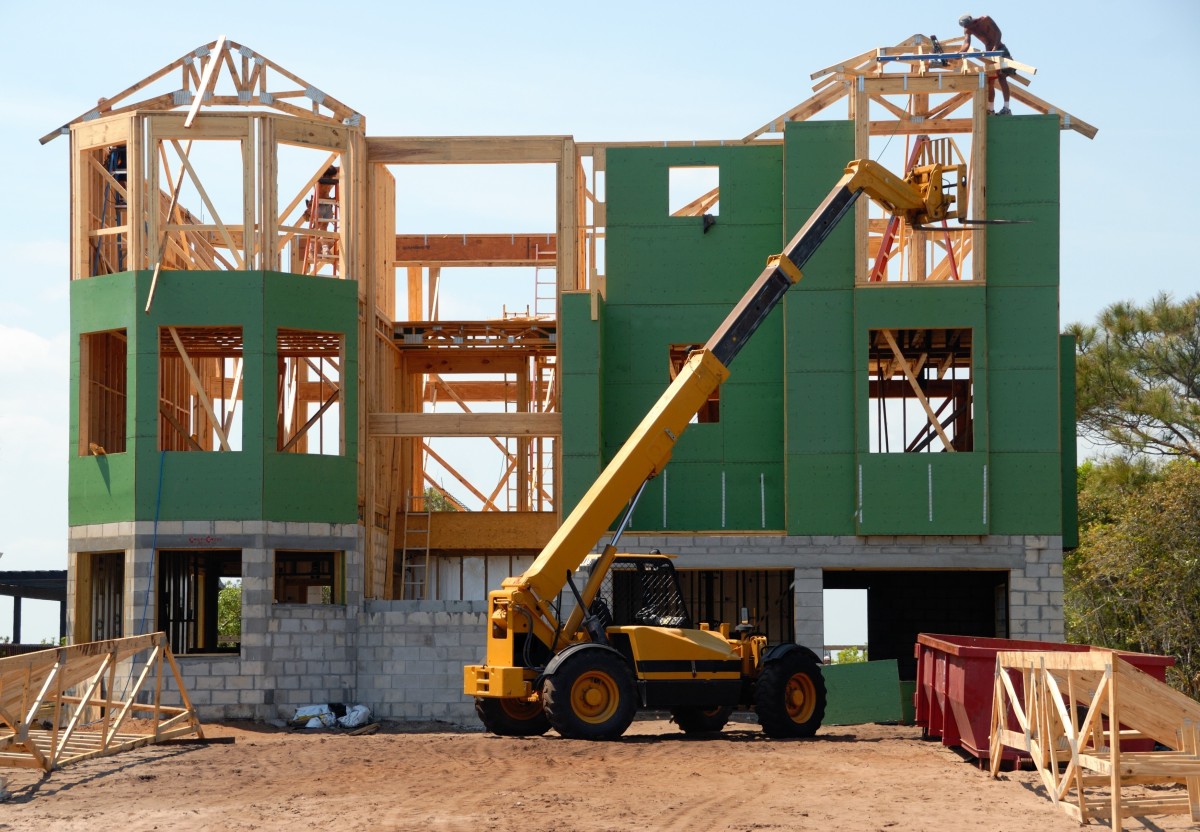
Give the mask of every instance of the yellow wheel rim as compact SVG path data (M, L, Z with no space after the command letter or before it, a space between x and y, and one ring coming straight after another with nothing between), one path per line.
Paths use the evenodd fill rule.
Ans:
M570 696L572 710L577 717L586 722L595 724L602 723L611 718L617 710L620 696L618 685L614 679L606 673L594 670L581 675L572 686Z
M542 710L541 702L532 702L516 699L500 699L501 710L511 719L519 721L527 721L537 718Z
M785 689L785 702L788 715L791 720L797 723L804 723L812 718L816 704L815 686L812 680L807 674L797 673L788 680Z

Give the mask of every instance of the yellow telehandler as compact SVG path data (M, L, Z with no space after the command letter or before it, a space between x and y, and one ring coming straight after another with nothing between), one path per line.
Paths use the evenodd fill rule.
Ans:
M679 437L713 392L729 375L728 365L791 286L801 279L801 269L863 192L914 227L966 216L966 176L962 165L921 165L901 179L870 159L850 162L842 178L782 252L768 258L766 267L703 347L692 352L672 383L640 423L529 568L488 595L486 662L464 667L464 692L476 700L476 712L487 729L501 736L533 736L554 728L562 737L601 740L621 737L639 709L669 709L680 728L689 733L719 732L735 708L753 709L764 732L772 738L810 737L824 718L826 691L819 657L808 648L791 642L772 646L748 624L695 627L688 614L669 556L619 554L616 547L647 482L663 470ZM590 554L624 508L625 513L612 538L598 555ZM568 614L562 599L567 589L574 601Z

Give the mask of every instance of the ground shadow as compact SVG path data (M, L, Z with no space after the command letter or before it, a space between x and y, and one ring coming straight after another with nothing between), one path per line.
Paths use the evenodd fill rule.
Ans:
M168 747L158 746L149 746L114 755L114 759L120 759L121 764L92 772L82 777L64 780L79 769L69 763L65 769L43 774L40 780L27 786L13 788L10 783L10 796L5 802L11 804L29 803L38 798L49 798L67 792L75 787L85 785L164 760L190 753L198 749L201 745ZM139 778L147 781L156 779L157 775L145 771ZM55 774L60 775L56 781Z

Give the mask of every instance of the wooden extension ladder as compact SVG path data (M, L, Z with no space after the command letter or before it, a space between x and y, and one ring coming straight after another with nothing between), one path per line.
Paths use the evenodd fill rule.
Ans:
M414 495L409 497L409 505L404 513L400 545L401 551L401 589L400 598L404 600L424 600L428 598L429 589L430 555L430 513L427 509L424 495Z

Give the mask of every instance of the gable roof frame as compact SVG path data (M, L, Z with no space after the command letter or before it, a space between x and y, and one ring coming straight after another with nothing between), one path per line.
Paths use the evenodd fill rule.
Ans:
M782 133L787 122L808 120L850 95L857 86L877 86L871 97L886 107L901 122L914 121L912 132L927 131L926 116L902 113L881 99L883 95L903 92L903 83L908 79L937 79L940 91L964 90L985 83L984 76L999 69L1013 70L1009 76L1013 98L1040 113L1059 116L1062 130L1073 130L1090 139L1099 131L1096 127L1029 92L1030 79L1021 74L1036 75L1036 68L1008 58L984 57L984 53L967 53L975 57L959 58L957 51L963 44L963 37L940 41L931 36L916 34L890 47L878 47L812 73L813 95L748 134L741 142L750 143L765 136ZM969 96L960 99L937 116L943 119L959 107L969 104ZM889 65L904 67L904 72L886 72ZM884 88L891 82L900 82L901 89Z
M161 111L189 107L189 123L201 106L220 107L265 107L291 115L317 119L350 126L362 126L366 123L362 114L247 46L222 36L192 50L146 77L108 98L101 98L96 106L43 136L39 143L46 144L58 136L69 133L72 125L130 111ZM179 86L156 95L131 101L138 94L157 85L178 70L180 74Z

